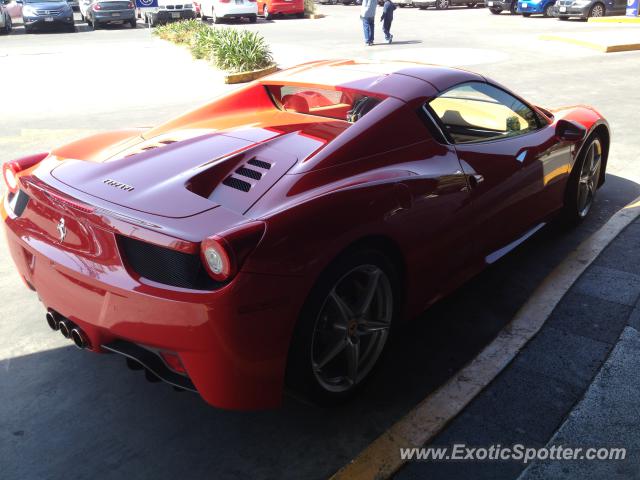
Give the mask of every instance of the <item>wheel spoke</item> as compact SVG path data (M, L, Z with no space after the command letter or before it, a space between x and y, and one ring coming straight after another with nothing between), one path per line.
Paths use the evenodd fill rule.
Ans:
M327 350L319 361L313 365L315 370L320 370L324 367L339 354L343 351L347 345L346 338L341 338L335 345Z
M349 320L354 317L354 315L351 309L347 303L338 295L334 289L329 295L332 300L336 306L340 315L341 319L344 323L345 326Z
M376 321L367 321L363 322L359 325L358 331L358 335L363 336L368 335L379 332L389 330L389 324L384 322Z
M360 357L359 346L359 342L348 341L347 344L347 350L346 348L347 356L348 378L352 384L355 384L357 380L358 369Z
M380 278L381 272L379 269L375 269L372 273L369 274L365 288L364 296L362 300L356 309L356 315L362 315L368 311L371 305L373 299L377 290L379 278Z

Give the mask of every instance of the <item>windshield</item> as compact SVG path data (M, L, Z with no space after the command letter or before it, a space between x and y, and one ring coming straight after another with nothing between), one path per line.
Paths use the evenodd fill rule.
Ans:
M305 86L271 85L267 88L275 103L281 110L345 120L353 123L361 118L379 103L381 99L346 90L334 90Z

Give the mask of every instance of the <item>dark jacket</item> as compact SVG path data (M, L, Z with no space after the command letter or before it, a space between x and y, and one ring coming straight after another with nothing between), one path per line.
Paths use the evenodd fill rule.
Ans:
M383 12L381 17L381 21L385 21L385 23L391 23L393 19L393 12L396 8L396 5L390 0L385 0L383 7Z

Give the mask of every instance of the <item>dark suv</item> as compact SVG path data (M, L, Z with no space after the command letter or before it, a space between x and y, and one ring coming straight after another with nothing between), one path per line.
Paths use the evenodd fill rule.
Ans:
M554 7L554 14L561 20L566 20L571 17L576 17L586 19L590 17L600 17L612 15L624 15L626 10L627 3L626 0L558 0Z

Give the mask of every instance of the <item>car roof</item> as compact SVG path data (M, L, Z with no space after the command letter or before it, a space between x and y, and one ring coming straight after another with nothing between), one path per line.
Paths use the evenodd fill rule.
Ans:
M263 84L283 84L340 87L398 98L405 101L409 101L417 97L432 96L457 84L469 81L487 81L481 75L461 69L416 62L352 60L332 60L312 62L278 72L262 80Z

